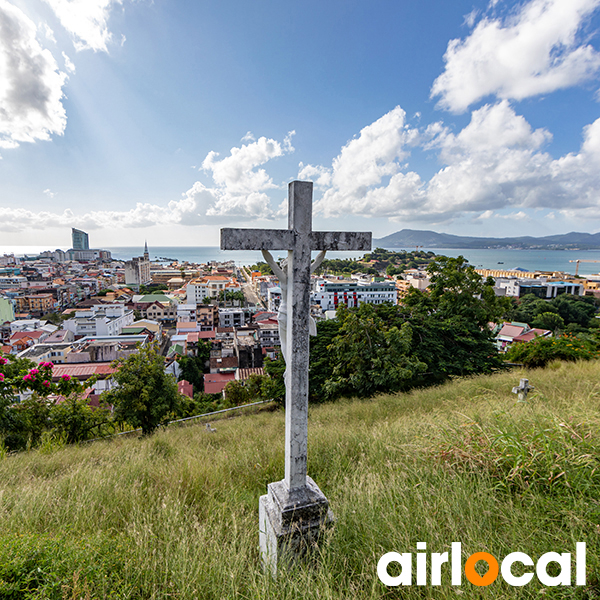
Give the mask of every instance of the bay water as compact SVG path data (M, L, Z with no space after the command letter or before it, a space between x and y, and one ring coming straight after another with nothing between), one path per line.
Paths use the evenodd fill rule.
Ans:
M518 268L529 271L561 271L574 274L576 266L575 260L598 261L596 262L581 262L579 266L579 275L586 275L600 273L600 250L534 250L512 249L472 249L420 248L420 250L431 251L438 255L443 255L455 257L461 255L477 268L500 269L509 269ZM213 261L219 262L232 260L239 266L251 265L263 260L262 255L259 251L223 251L219 247L203 246L149 246L150 260L175 259L181 262L205 263ZM27 246L0 246L0 256L5 253L13 253L19 256L27 255L31 256L48 249L47 247ZM144 250L140 247L113 247L107 249L111 251L113 258L120 260L129 260L135 256L141 256ZM360 258L365 254L361 252L327 252L327 258ZM274 251L275 258L284 257L286 253L282 251ZM403 249L413 252L414 247ZM389 248L395 252L402 248Z

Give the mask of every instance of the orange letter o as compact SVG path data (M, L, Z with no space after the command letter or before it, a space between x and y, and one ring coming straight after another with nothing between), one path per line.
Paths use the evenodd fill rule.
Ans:
M467 579L473 584L479 586L488 586L496 580L499 572L499 566L497 561L494 556L486 552L478 552L471 555L467 560L464 569ZM481 560L485 561L488 565L488 571L484 576L480 576L475 569L475 565Z

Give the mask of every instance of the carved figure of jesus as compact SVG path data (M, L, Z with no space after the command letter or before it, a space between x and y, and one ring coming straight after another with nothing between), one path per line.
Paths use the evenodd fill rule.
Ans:
M288 259L285 259L280 266L274 259L269 251L263 249L262 254L265 260L279 281L282 293L282 297L278 312L278 326L282 353L287 364L287 291L288 275L287 271ZM326 251L322 250L311 264L310 272L313 274L318 269L325 257ZM313 318L309 316L309 332L312 337L317 335L316 323Z

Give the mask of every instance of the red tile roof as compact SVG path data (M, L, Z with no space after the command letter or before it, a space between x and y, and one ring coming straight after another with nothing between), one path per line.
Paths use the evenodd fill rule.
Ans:
M178 390L180 394L188 396L188 397L193 398L193 384L185 380L182 380L178 382Z
M235 373L210 373L204 375L204 391L211 394L216 393L221 393L229 381L235 380Z
M497 335L499 336L503 336L507 337L514 338L524 333L525 329L524 327L516 326L508 324L504 324L502 328Z
M526 333L515 337L513 339L514 342L528 342L538 337L545 337L551 335L551 330L536 329L534 328Z
M43 331L25 331L21 332L16 332L11 336L10 340L15 341L19 339L22 339L27 337L31 339L38 339L44 335L47 335L47 332Z
M53 381L59 380L62 375L68 375L71 377L79 379L86 379L96 374L100 378L107 378L114 373L117 369L111 366L111 362L106 362L104 363L86 363L64 364L56 365L53 369L52 373Z
M259 375L264 375L264 368L242 368L238 369L237 374L237 379L241 381L246 381L252 374Z
M200 339L215 339L216 337L216 332L213 328L213 330L205 331L201 331L197 333Z

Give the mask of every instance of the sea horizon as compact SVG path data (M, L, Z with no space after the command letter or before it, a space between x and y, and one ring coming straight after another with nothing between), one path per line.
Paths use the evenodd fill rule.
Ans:
M579 276L591 275L600 273L600 250L550 250L528 249L501 249L433 248L423 247L418 250L454 257L461 255L476 268L499 269L507 270L518 269L529 271L560 271L574 275L576 268L575 260L595 261L597 262L581 262L579 266ZM222 250L217 246L149 246L149 253L152 261L158 261L162 259L175 259L181 262L204 263L233 261L240 266L251 265L263 260L261 251L236 251ZM13 253L17 256L33 256L50 249L46 246L18 246L0 246L0 256ZM144 248L137 246L120 246L103 248L110 251L114 260L129 260L133 257L142 255ZM346 252L327 252L327 258L360 258L366 253L362 251L350 251ZM393 251L415 251L414 247L386 249ZM285 256L285 251L274 251L273 255L277 258ZM66 251L67 246L58 248Z

